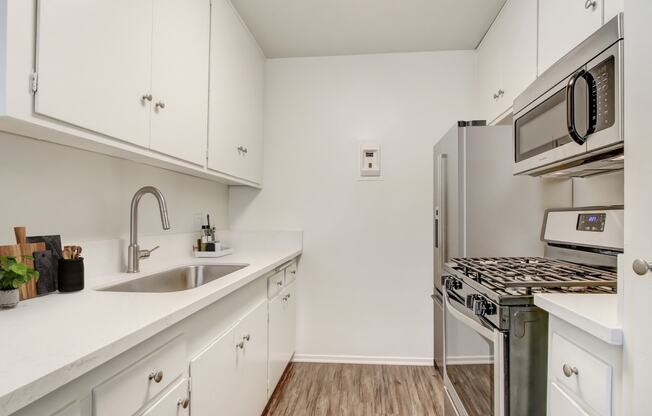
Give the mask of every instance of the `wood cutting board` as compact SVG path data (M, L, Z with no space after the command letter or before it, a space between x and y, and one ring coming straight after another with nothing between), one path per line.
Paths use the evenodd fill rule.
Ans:
M17 257L19 257L20 261L33 268L34 266L33 260L28 260L24 259L24 256L33 256L33 253L37 251L44 251L46 248L45 243L27 243L26 236L26 231L24 227L15 227L15 234L19 251ZM21 300L28 299L38 296L36 281L33 279L19 288L20 298ZM17 247L15 246L2 246L4 247ZM15 252L15 248L9 249ZM4 255L0 249L0 255Z

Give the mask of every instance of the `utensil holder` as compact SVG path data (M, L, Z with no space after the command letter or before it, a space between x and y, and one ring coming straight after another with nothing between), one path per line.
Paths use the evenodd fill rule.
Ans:
M58 282L58 290L61 292L72 292L79 291L84 289L84 269L83 258L76 259L59 259Z

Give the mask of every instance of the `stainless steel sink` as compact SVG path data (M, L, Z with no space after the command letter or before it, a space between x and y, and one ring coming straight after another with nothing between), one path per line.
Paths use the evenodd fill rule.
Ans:
M248 265L194 265L174 269L140 278L99 289L100 291L123 292L143 292L156 293L182 291L198 287L228 275L241 269Z

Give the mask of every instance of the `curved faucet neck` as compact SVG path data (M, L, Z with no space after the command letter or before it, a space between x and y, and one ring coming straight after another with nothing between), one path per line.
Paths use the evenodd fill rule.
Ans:
M128 253L128 272L139 272L139 260L140 256L138 244L138 208L140 200L144 194L152 194L157 200L160 213L162 228L169 231L170 227L168 212L165 199L160 190L152 186L145 186L138 190L134 195L131 202L130 211L130 241Z

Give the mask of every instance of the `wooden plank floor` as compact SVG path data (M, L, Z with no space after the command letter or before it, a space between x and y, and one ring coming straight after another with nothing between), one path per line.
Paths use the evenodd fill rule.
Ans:
M393 415L410 416L443 416L443 382L435 367L335 364L291 363L271 399L263 416L387 416Z

